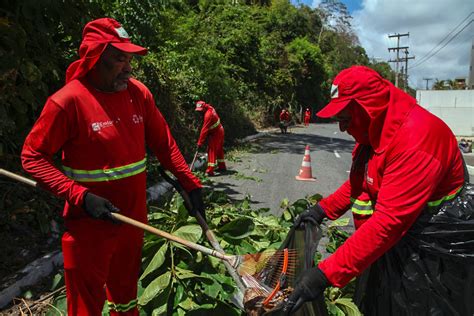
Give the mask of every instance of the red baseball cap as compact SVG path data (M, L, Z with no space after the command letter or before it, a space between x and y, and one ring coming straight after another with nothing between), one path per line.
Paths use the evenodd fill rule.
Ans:
M203 101L198 101L197 100L196 105L195 111L203 111L205 108L205 104L207 104Z
M122 51L133 54L144 55L147 53L147 49L143 47L131 43L128 33L126 31L119 22L111 18L100 18L87 23L83 30L82 38L83 37L82 43L83 42L107 43Z
M331 87L331 101L321 110L317 114L318 117L325 118L329 118L335 116L347 106L351 101L370 94L379 89L381 83L385 80L374 70L364 66L353 66L340 72L335 78Z

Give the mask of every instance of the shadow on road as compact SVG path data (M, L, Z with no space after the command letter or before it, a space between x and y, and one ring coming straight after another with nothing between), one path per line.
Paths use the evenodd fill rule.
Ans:
M336 150L340 153L351 153L354 147L354 141L345 140L345 139L322 136L312 134L298 133L290 133L286 134L274 133L269 133L269 134L254 141L253 144L259 147L259 152L269 152L273 150L278 150L278 152L301 154L303 149L307 145L309 145L312 151L317 150L332 152Z

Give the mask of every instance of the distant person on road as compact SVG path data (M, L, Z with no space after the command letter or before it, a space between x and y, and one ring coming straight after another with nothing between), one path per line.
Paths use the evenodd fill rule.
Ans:
M467 141L463 138L464 139L461 139L459 143L459 147L462 153L468 153L472 152L472 143L471 143Z
M311 117L311 112L309 108L306 108L306 110L304 114L304 125L307 126L309 125Z
M288 127L290 124L291 120L291 116L289 112L286 108L283 108L279 116L280 121L279 124L280 129L282 134L286 134L287 132Z
M197 144L199 150L207 140L208 164L206 171L205 171L207 175L211 176L215 175L214 171L217 166L217 172L224 172L227 170L224 157L224 151L223 147L224 143L224 129L220 121L220 119L215 109L211 105L206 103L203 101L198 101L196 104L195 111L203 114L203 124Z
M201 192L201 183L190 171L176 143L164 118L156 106L153 96L145 85L131 76L131 61L134 55L146 55L147 49L131 43L127 31L116 21L109 18L101 18L85 24L78 59L67 68L66 83L61 89L48 98L42 112L25 141L21 157L24 169L34 177L43 188L66 200L63 214L66 231L62 237L68 315L101 315L106 298L111 315L138 315L137 300L137 286L141 263L141 252L143 241L143 231L130 225L118 223L112 213L117 212L142 222L147 223L146 188L146 144L151 149L163 166L174 174L190 196L193 206L191 213L198 211L204 214ZM53 156L60 150L62 154L61 172L53 163Z
M331 102L318 113L319 117L337 119L341 131L345 131L356 140L349 178L339 189L296 218L295 226L307 221L321 223L324 218L335 220L349 210L353 213L356 230L336 252L312 268L303 272L283 309L290 315L299 309L304 302L314 300L329 286L344 287L350 280L366 271L364 277L367 283L359 282L356 301L364 315L471 315L474 296L474 284L472 264L465 264L462 257L434 251L430 248L431 242L437 238L450 238L432 223L434 214L446 203L454 202L465 182L463 162L455 136L444 122L417 104L415 99L396 87L373 70L362 66L354 66L340 72L335 78L331 90ZM468 242L468 236L453 241L446 239L446 247L455 246L460 241ZM459 249L473 257L474 250L472 246L467 249ZM454 274L457 278L449 278L449 273Z

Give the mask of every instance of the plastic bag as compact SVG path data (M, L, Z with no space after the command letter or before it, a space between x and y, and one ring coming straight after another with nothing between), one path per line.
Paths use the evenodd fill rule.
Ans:
M464 188L456 198L445 203L437 210L425 210L405 236L389 251L379 259L359 278L356 290L355 301L364 315L474 315L474 186L466 183Z
M319 243L322 237L322 231L319 225L314 225L308 222L305 222L304 229L297 229L293 226L281 246L280 250L285 248L296 249L298 256L296 262L297 264L295 268L295 280L297 280L301 272L314 266L314 256ZM323 294L316 300L305 304L295 313L292 315L301 316L324 316L328 315ZM280 309L282 306L278 306L274 309L262 315L280 316L284 315ZM289 285L294 287L294 283Z

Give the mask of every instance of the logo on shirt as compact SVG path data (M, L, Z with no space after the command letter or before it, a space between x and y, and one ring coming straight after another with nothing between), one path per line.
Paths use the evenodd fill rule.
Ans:
M143 117L142 115L138 115L134 114L132 117L132 121L136 124L144 123L143 122Z
M93 122L91 125L93 131L96 132L100 131L102 129L113 126L114 124L115 123L111 120L107 120L109 121L97 122Z
M374 179L373 181L373 177L372 179L367 173L366 178L366 180L369 185L373 185Z

